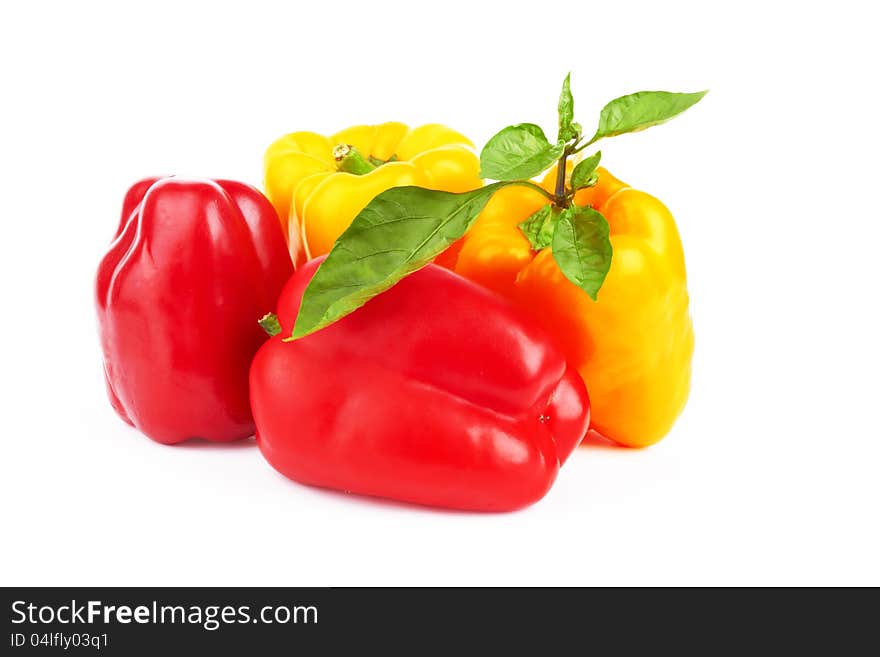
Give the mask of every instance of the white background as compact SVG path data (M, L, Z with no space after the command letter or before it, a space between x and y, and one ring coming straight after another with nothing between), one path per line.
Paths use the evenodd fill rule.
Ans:
M0 13L0 169L3 451L0 460L0 583L8 585L717 584L880 584L878 358L878 110L876 21L869 3L600 3L506 3L256 2L240 3L4 3ZM105 399L92 303L92 275L114 229L123 193L139 177L164 173L237 178L260 184L262 150L277 135L302 128L331 133L349 124L394 120L449 123L481 143L506 124L532 120L554 132L557 88L571 68L577 118L589 128L606 100L638 89L712 90L703 102L670 124L602 144L606 163L618 176L664 199L677 218L686 248L697 342L691 399L667 440L643 452L585 446L570 459L547 498L526 511L502 516L430 511L305 488L274 473L253 445L163 447L142 437L118 420Z

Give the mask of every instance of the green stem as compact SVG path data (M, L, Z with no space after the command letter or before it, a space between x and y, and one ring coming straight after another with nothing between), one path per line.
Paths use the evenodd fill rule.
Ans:
M346 144L339 144L333 150L333 156L337 164L337 170L357 175L362 175L370 172L378 167L370 162L353 146Z
M550 193L542 187L529 180L515 180L510 183L531 188L545 196L550 202L556 203L557 199L555 195Z
M594 137L588 141L586 141L580 144L576 144L570 152L571 155L575 154L580 152L591 145L597 142L599 140Z
M562 207L566 207L565 194L565 185L566 161L569 153L567 147L558 161L555 193L555 202Z
M262 329L271 337L273 337L281 332L281 325L276 315L270 312L263 316L258 322Z

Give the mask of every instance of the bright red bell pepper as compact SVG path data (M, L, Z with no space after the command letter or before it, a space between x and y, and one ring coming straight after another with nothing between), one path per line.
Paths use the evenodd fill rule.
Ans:
M122 418L159 443L176 443L192 437L227 442L254 434L254 426L248 398L248 370L252 357L266 338L255 321L275 304L276 297L293 270L275 210L255 188L236 182L153 177L135 184L126 195L117 235L99 266L96 283L96 299L107 386L111 403Z
M277 312L282 330L258 351L251 369L251 395L259 447L269 463L286 476L303 483L434 506L483 511L508 511L534 503L549 490L561 465L584 436L589 420L589 401L582 381L542 329L503 299L439 267L430 264L329 327L289 343L281 339L291 333L303 292L321 259L316 259L301 267L282 291Z

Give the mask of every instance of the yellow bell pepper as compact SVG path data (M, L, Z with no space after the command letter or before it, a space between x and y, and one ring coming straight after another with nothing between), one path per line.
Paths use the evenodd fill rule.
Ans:
M333 244L355 217L376 195L392 187L410 185L453 192L462 192L480 187L479 162L471 142L463 135L443 125L429 124L411 129L401 123L389 122L384 124L353 126L329 137L310 132L295 132L279 138L267 149L264 160L266 194L278 213L294 262L299 262L329 252Z
M518 302L554 336L586 383L592 406L592 427L608 438L625 446L642 447L655 443L667 433L684 406L688 395L694 339L689 312L683 251L673 216L659 200L641 191L630 188L600 167L598 184L577 192L574 203L593 206L608 219L613 256L610 270L595 301L565 277L557 265L549 247L535 254L518 225L548 201L541 193L527 187L513 186L497 191L464 238L452 269ZM555 171L541 184L550 191L555 187Z

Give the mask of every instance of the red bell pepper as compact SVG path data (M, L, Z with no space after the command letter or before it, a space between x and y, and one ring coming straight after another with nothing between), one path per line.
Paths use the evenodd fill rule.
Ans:
M548 491L563 463L583 437L589 423L589 402L582 380L538 326L505 300L439 267L430 264L333 325L290 343L282 340L292 329L303 293L321 259L302 266L282 291L277 314L282 330L258 351L251 369L251 395L259 447L271 465L286 476L303 483L427 505L481 511L508 511L534 503Z
M266 338L255 321L270 308L293 269L274 208L256 189L239 182L154 178L135 183L126 196L116 236L99 266L96 283L96 299L107 386L111 403L122 418L156 441L171 444L195 437L215 441L228 441L253 435L254 427L248 396L248 370L252 357Z

